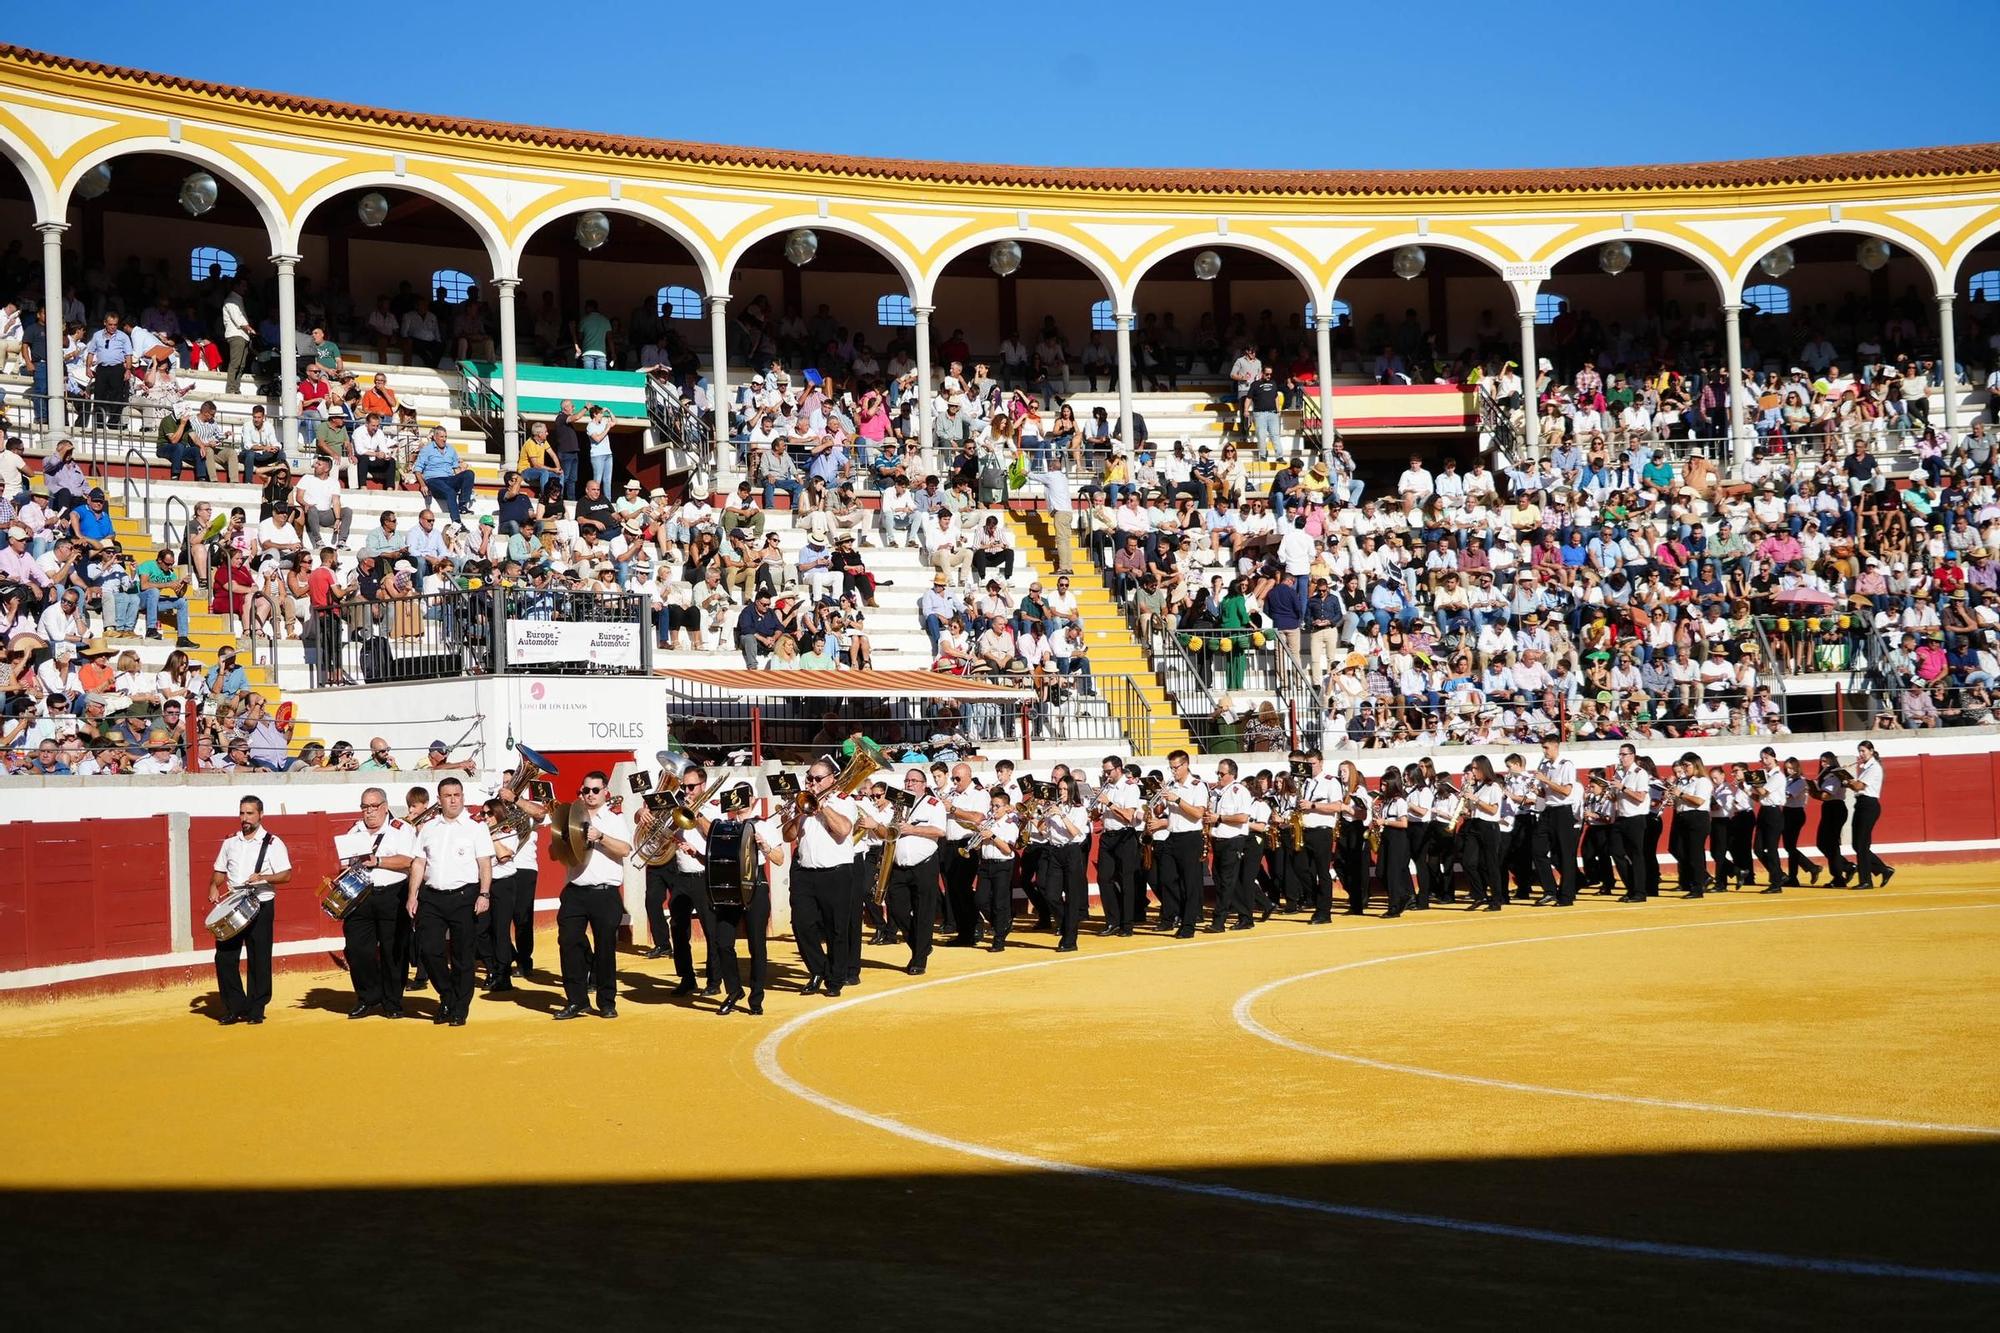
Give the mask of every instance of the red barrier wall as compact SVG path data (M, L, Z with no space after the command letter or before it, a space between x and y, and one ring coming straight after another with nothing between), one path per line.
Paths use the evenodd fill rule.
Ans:
M339 863L332 846L332 838L352 825L357 813L268 816L263 827L284 841L293 869L292 880L276 890L275 940L282 941L318 938L337 931L337 926L318 909L317 894L321 881L338 873ZM200 925L210 909L209 892L218 853L224 840L237 834L240 826L235 819L204 817L190 820L189 838L191 907L197 947L213 942Z
M163 953L172 950L167 820L159 817L140 820L83 820L61 825L19 823L0 825L0 863L19 873L0 881L0 971Z

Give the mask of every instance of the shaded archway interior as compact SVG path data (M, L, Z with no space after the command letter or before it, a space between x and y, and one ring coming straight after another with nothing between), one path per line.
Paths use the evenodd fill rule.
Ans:
M1096 273L1075 257L1054 246L1024 237L1009 237L1020 245L1020 267L1003 278L989 266L995 240L956 256L944 266L934 287L932 324L945 344L957 335L977 357L996 356L1001 340L1012 334L1032 346L1051 323L1074 352L1087 342L1093 328L1093 312L1113 298ZM1113 335L1102 331L1100 338L1108 346Z

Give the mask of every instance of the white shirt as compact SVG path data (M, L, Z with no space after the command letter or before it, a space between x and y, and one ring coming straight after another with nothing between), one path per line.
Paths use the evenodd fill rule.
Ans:
M1621 770L1617 777L1617 784L1623 792L1636 794L1643 798L1647 795L1650 780L1644 769L1635 764L1628 770ZM1621 798L1615 805L1614 809L1618 818L1630 818L1647 813L1647 803L1644 799L1635 802Z
M1016 848L1020 841L1019 823L1010 815L992 822L987 830L989 840L979 847L979 859L987 862L1010 861L1014 858ZM995 846L995 842L1005 843L1006 847Z
M324 478L312 474L298 480L296 488L297 497L302 506L311 511L330 511L342 491L341 483L330 475Z
M1861 784L1861 790L1855 794L1880 800L1884 784L1883 765L1877 760L1867 760L1858 765L1852 776Z
M353 431L350 438L356 454L363 457L386 457L394 452L394 437L389 431L382 429L370 430L365 424Z
M1343 799L1344 789L1337 778L1327 774L1322 774L1316 777L1305 779L1300 788L1300 804L1311 804L1321 802L1334 803ZM1335 815L1307 810L1302 813L1301 820L1305 828L1333 828L1337 819Z
M894 863L899 866L914 866L935 855L940 847L937 841L916 836L897 838L894 853ZM948 822L944 805L934 796L927 794L913 806L902 823L946 830Z
M1534 799L1534 807L1538 812L1551 806L1566 805L1573 809L1581 804L1582 788L1578 782L1574 763L1559 757L1553 760L1542 760L1536 771L1540 776L1558 785L1566 785L1569 789L1568 795L1560 797L1544 788L1538 787Z
M1694 813L1705 809L1711 802L1714 792L1713 782L1704 775L1683 780L1680 784L1680 794L1675 806L1675 813ZM1686 798L1694 798L1694 804L1688 805Z
M1143 803L1137 784L1128 778L1121 778L1118 782L1110 784L1100 792L1100 799L1106 808L1102 821L1102 828L1107 833L1126 831L1136 827L1135 823L1127 821L1112 813L1109 808L1113 806L1138 812Z
M1497 824L1501 822L1505 800L1504 788L1496 781L1477 786L1471 798L1470 817L1476 821ZM1490 812L1480 807L1482 803L1490 803L1493 808Z
M1198 777L1191 774L1185 782L1169 782L1162 791L1169 804L1167 831L1170 835L1202 831L1204 826L1199 818L1190 818L1179 808L1178 801L1197 807L1205 807L1208 800L1208 786Z
M569 882L582 886L601 887L622 885L624 875L623 859L609 855L599 843L591 846L582 864L570 871ZM630 844L634 838L632 822L624 815L613 812L607 803L589 817L589 827L596 829L602 837Z
M798 844L799 864L802 868L817 870L833 869L853 864L854 852L851 838L835 839L823 819L816 815L804 820ZM858 808L853 798L829 794L821 803L821 809L842 815L852 821Z
M366 836L376 839L373 854L376 858L418 856L418 830L399 818L391 817L386 819L380 829L368 830L364 819L357 819L349 830L349 834ZM369 881L372 886L379 887L402 883L409 874L408 869L400 871L388 870L378 866L369 870Z
M1248 788L1241 780L1217 789L1216 812L1218 816L1254 815L1253 806L1255 802ZM1235 825L1218 822L1211 830L1212 838L1218 841L1235 840L1249 835L1248 823Z
M183 768L180 756L171 754L163 758L157 758L149 753L134 763L131 771L136 774L155 775L181 772ZM78 773L98 771L94 769L77 769Z
M679 848L674 861L675 868L685 873L697 874L705 872L707 844L700 828L696 826L683 830L680 835ZM723 815L719 799L710 799L698 808L698 817L712 821L720 819ZM672 818L671 812L663 812L658 818L668 819Z
M950 812L983 817L991 810L991 801L987 791L969 786L965 792L951 792L943 799ZM972 832L957 821L948 819L945 825L947 842L961 842L972 836Z
M1063 804L1049 807L1046 819L1040 823L1045 842L1052 847L1064 847L1087 841L1089 836L1089 823L1082 807Z
M224 875L231 890L241 889L253 874L285 872L292 868L283 840L261 828L257 833L246 837L240 832L224 840L213 868ZM275 888L266 882L257 885L256 896L262 902L274 901ZM269 840L268 850L262 855L262 865L258 865L260 848L267 836Z
M485 824L463 809L455 820L440 814L422 826L418 833L418 857L424 865L423 887L444 891L477 886L480 878L478 860L493 856L492 838Z

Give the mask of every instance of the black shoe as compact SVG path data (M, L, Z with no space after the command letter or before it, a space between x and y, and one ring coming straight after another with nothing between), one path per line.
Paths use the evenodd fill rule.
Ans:
M399 1006L392 1007L385 1004L381 1009L382 1016L387 1019L394 1020L399 1020L405 1017L405 1011Z
M605 1019L615 1019L619 1016L615 1002L607 1002L599 1005L596 1011L598 1017Z
M584 1006L574 1003L570 1003L565 1005L554 1014L553 1018L557 1021L563 1021L575 1019L581 1017L585 1012Z
M858 971L850 972L844 984L848 987L854 987L861 985L861 977Z
M1784 890L1782 885L1774 885L1761 890L1761 894L1766 895L1781 894Z
M1257 923L1250 920L1244 920L1230 923L1227 929L1231 931L1240 931L1253 929Z
M1498 911L1502 910L1504 904L1500 901L1496 900L1485 905L1484 910L1489 911Z
M824 986L822 979L816 975L812 975L801 989L801 993L809 995L822 993Z
M837 998L841 993L841 987L832 985L828 985L825 989L824 993L827 998Z
M1874 883L1869 880L1863 879L1853 885L1854 889L1862 891L1871 891L1876 887Z
M465 1026L467 1021L465 1015L455 1014L448 1021L448 1026Z
M1203 929L1205 933L1215 934L1224 932L1225 928L1223 922L1217 921L1212 923Z
M497 993L510 992L514 989L508 976L503 975L490 980L486 988L489 993Z
M1403 915L1403 909L1399 908L1388 910L1384 915L1384 919L1395 919Z
M1100 937L1113 937L1120 933L1117 927L1111 925L1107 925L1095 933Z
M1700 890L1688 890L1679 895L1684 899L1697 899L1705 896L1704 891Z
M1886 888L1893 879L1896 873L1895 868L1885 866L1881 872L1880 887Z
M733 1014L739 1008L739 996L729 996L717 1009L717 1015L722 1016Z
M654 960L670 956L672 949L668 946L654 946L647 951L644 957L649 960Z
M761 998L757 998L750 1000L747 1006L747 1013L753 1016L760 1016L765 1012Z
M892 942L887 931L877 930L870 938L868 942L871 946L885 946Z
M1181 927L1176 933L1175 931L1175 938L1180 939L1187 939L1192 938L1197 934L1196 929L1191 925Z
M1533 903L1534 906L1547 906L1556 904L1557 900L1553 895L1544 895L1535 899Z
M355 1005L347 1014L348 1020L356 1020L366 1016L377 1007L373 1003L362 1002Z
M235 1013L230 1013L223 1016L219 1021L219 1025L225 1026L234 1025L246 1021L246 1016Z
M692 979L683 979L670 991L673 996L682 996L694 994L698 984Z
M1261 907L1259 921L1268 921L1273 913L1275 905L1267 900Z
M722 993L724 988L720 981L711 981L702 989L703 997L712 998Z
M177 647L186 650L200 649L200 644L196 641L184 635L177 638Z
M1007 947L1005 940L998 940L991 945L989 951L996 953L1004 951Z
M1309 920L1309 924L1330 924L1332 919L1331 914L1315 914Z
M1628 894L1617 897L1617 901L1622 902L1641 903L1645 901L1641 895Z
M912 962L906 966L906 974L910 976L921 976L926 974L926 964L922 963Z
M1061 943L1056 947L1055 952L1062 953L1077 952L1078 946L1074 943Z
M441 1009L432 1018L433 1025L445 1025L450 1022L451 1016L449 1012Z
M1812 884L1816 886L1821 878L1822 870L1817 864L1807 866L1807 873Z
M261 1013L252 1013L246 1017L245 1021L251 1025L261 1025L265 1020L265 1015Z

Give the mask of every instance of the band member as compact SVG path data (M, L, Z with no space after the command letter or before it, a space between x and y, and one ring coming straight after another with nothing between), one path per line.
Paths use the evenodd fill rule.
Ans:
M1877 751L1871 742L1861 741L1858 747L1857 764L1846 788L1853 793L1852 838L1855 866L1859 877L1857 887L1864 890L1874 888L1874 879L1879 878L1882 887L1887 887L1896 871L1879 859L1872 850L1873 831L1880 817L1885 772Z
M220 1021L224 1026L241 1022L261 1025L272 994L271 965L275 917L275 887L288 882L293 874L285 842L262 827L264 806L260 797L248 796L239 800L239 832L223 842L214 864L209 899L211 904L220 902L225 893L254 887L259 904L257 913L249 925L229 939L216 942L215 958L217 981L224 1012ZM239 967L246 950L249 956L247 996Z
M1689 752L1677 759L1672 766L1674 781L1669 788L1669 802L1671 809L1670 851L1676 863L1678 885L1684 898L1702 898L1707 886L1707 847L1710 829L1713 785L1699 756Z
M808 978L803 993L839 996L845 983L846 934L849 899L856 873L853 842L857 803L834 788L838 769L824 756L809 767L802 796L810 800L795 800L784 819L783 841L797 848L797 863L790 882L794 934Z
M1331 922L1332 896L1331 872L1336 823L1343 803L1343 788L1336 778L1321 773L1322 759L1317 753L1294 751L1292 758L1306 762L1307 772L1298 781L1298 808L1304 825L1304 844L1290 856L1294 901L1311 908L1313 925Z
M1040 821L1044 840L1041 882L1045 899L1060 932L1056 952L1075 952L1077 935L1088 910L1088 884L1086 858L1091 828L1077 777L1065 770L1057 781L1053 807L1046 808Z
M1731 769L1736 795L1729 829L1730 859L1740 888L1756 888L1754 852L1758 819L1758 804L1761 792L1752 777L1761 778L1761 771L1736 763Z
M1525 757L1517 752L1505 756L1502 780L1507 802L1502 828L1503 864L1513 885L1512 896L1516 899L1525 899L1531 896L1537 884L1534 856L1537 822L1534 813L1534 800L1539 789L1528 769Z
M1474 756L1468 771L1462 798L1469 805L1469 816L1464 825L1462 852L1470 888L1469 910L1478 910L1483 904L1488 911L1502 910L1506 894L1504 867L1501 863L1499 829L1505 798L1504 786L1497 778L1486 755Z
M1412 880L1409 808L1402 770L1392 766L1385 771L1377 789L1374 823L1379 830L1378 864L1382 875L1387 903L1386 919L1398 918L1415 903Z
M491 970L483 988L490 992L511 991L513 975L526 975L533 967L535 903L539 885L538 827L546 812L545 805L523 796L515 804L533 823L521 837L503 825L494 827L495 866L490 909L485 916L481 943Z
M615 954L618 929L624 914L622 892L625 862L631 855L634 836L632 821L609 807L609 776L599 769L586 774L577 791L587 819L585 832L586 854L569 871L558 909L558 944L566 1004L553 1015L558 1022L574 1019L586 1013L593 983L600 1017L616 1018Z
M1462 859L1460 850L1464 837L1463 828L1469 814L1465 794L1455 787L1447 775L1433 774L1432 832L1429 844L1435 901L1452 905L1456 902L1455 864Z
M1155 794L1142 808L1140 863L1135 883L1134 924L1144 924L1148 914L1148 893L1160 910L1161 929L1172 929L1164 920L1165 901L1162 879L1166 842L1170 832L1168 820L1157 810L1158 794L1166 788L1166 775L1158 768L1133 781L1139 782L1142 792L1150 791Z
M1250 789L1238 779L1239 768L1233 759L1221 759L1217 766L1218 781L1212 793L1212 807L1205 815L1210 840L1216 901L1209 931L1221 932L1233 924L1236 929L1247 929L1254 925L1251 903L1258 843L1251 831L1255 801Z
M880 879L888 834L900 821L899 811L889 799L892 788L886 781L870 783L867 799L858 802L859 880L864 889L863 921L874 928L867 941L870 945L885 946L900 943L900 935L892 921L875 905L871 889ZM861 937L857 931L855 948Z
M1161 930L1174 929L1177 938L1190 938L1195 934L1203 907L1204 870L1202 830L1208 804L1208 786L1191 771L1190 756L1185 750L1176 749L1169 754L1169 779L1160 796L1165 806L1167 836L1155 863L1160 870Z
M1433 783L1427 780L1421 762L1404 766L1403 774L1406 829L1409 841L1409 856L1414 867L1416 892L1410 904L1412 910L1428 910L1436 881L1432 840L1435 827L1432 817L1437 797Z
M1358 766L1344 760L1335 771L1340 791L1332 857L1334 866L1348 901L1345 914L1362 915L1369 895L1370 867L1366 838L1369 808L1365 786Z
M385 790L373 786L362 792L359 817L348 834L369 836L373 843L357 863L369 870L370 893L350 910L342 924L345 952L357 999L347 1017L356 1020L377 1009L387 1018L401 1019L405 971L397 952L399 918L404 917L408 877L417 849L417 831L406 822L391 815Z
M405 989L422 989L430 978L416 940L414 914L403 912L398 915L397 950L409 980ZM420 830L432 807L429 790L423 786L412 786L405 791L405 822Z
M719 976L728 993L716 1012L725 1017L743 1005L745 991L739 970L736 943L739 934L746 939L750 957L750 980L746 1012L761 1016L768 972L767 935L770 912L769 868L784 865L789 852L777 820L753 820L745 835L754 838L759 857L749 901L745 906L714 904L712 910L715 928L711 953L714 972ZM751 792L746 784L718 797L719 817L740 819L748 808Z
M1816 835L1816 848L1826 863L1830 887L1845 888L1853 875L1856 866L1841 853L1842 836L1848 821L1847 782L1834 754L1829 751L1821 754L1819 771L1808 789L1808 797L1818 804L1820 814Z
M1012 922L1014 877L1023 834L1013 814L1013 803L1004 789L991 790L988 814L974 831L968 845L977 861L974 899L976 917L984 920L992 935L991 952L1004 952Z
M947 944L954 947L973 947L981 941L980 916L976 900L975 884L979 866L968 844L977 825L991 812L991 795L973 782L970 766L960 762L950 770L950 788L942 797L949 816L944 840L949 844L941 858L950 913L957 926L957 934Z
M1650 809L1649 776L1639 765L1636 748L1629 743L1620 746L1614 784L1615 836L1611 846L1613 860L1626 890L1620 901L1643 902L1646 896L1643 857L1652 853L1642 845Z
M1095 803L1101 817L1097 864L1097 881L1105 925L1099 933L1106 936L1128 936L1132 934L1136 877L1138 868L1142 801L1137 783L1114 755L1101 761L1102 784Z
M925 770L913 767L904 773L904 790L916 799L898 829L892 869L884 906L889 919L909 944L910 960L905 971L912 976L925 974L940 897L939 882L940 850L949 848L946 806L929 792ZM943 854L957 858L948 849Z
M707 772L697 765L684 769L679 779L682 804L695 815L695 827L682 831L672 869L668 902L668 921L678 984L672 993L678 996L691 995L697 987L691 934L698 923L707 951L704 994L713 998L722 988L713 951L715 925L707 882L706 828L723 813L719 801L707 798ZM641 820L649 814L641 805Z
M1294 910L1292 873L1290 863L1290 827L1294 790L1288 773L1266 771L1261 780L1260 802L1264 809L1265 832L1261 840L1263 845L1264 876L1259 885L1267 898L1288 912Z
M1755 814L1754 843L1756 859L1764 867L1766 878L1763 894L1782 893L1788 878L1780 857L1785 821L1786 779L1774 749L1766 746L1761 753L1762 765L1750 771L1763 774L1762 780L1752 788L1757 800Z
M1729 891L1735 877L1744 873L1746 869L1734 866L1731 832L1733 818L1742 795L1735 782L1729 764L1719 764L1708 769L1712 792L1710 810L1710 848L1715 864L1715 887L1720 891Z
M1639 866L1646 898L1658 897L1660 891L1661 873L1659 852L1665 825L1666 806L1665 783L1655 762L1648 756L1640 756L1637 762L1647 778L1648 803L1645 823L1641 833L1642 845Z
M1574 764L1560 755L1561 736L1553 732L1541 738L1542 759L1533 774L1535 812L1534 855L1541 892L1534 905L1571 906L1578 891L1578 852L1580 832L1576 817L1583 795Z
M1267 921L1276 907L1275 895L1278 882L1275 867L1269 863L1275 854L1277 825L1272 794L1274 780L1270 770L1263 770L1245 784L1251 795L1247 828L1249 832L1242 871L1244 886L1258 921Z
M1816 886L1821 873L1819 866L1801 853L1798 840L1805 826L1810 783L1804 776L1801 762L1796 758L1786 758L1783 763L1785 799L1782 833L1782 841L1789 869L1786 887L1799 887L1802 870Z
M1586 791L1581 813L1582 833L1579 843L1581 862L1580 887L1590 886L1598 896L1609 896L1616 888L1613 852L1617 837L1615 788L1603 773L1594 773L1585 780Z
M407 909L415 919L418 944L431 978L440 991L440 1006L433 1023L463 1026L468 1018L473 984L477 913L489 910L493 857L493 842L485 824L465 810L461 781L448 777L437 784L440 813L421 826L417 855L410 872Z

